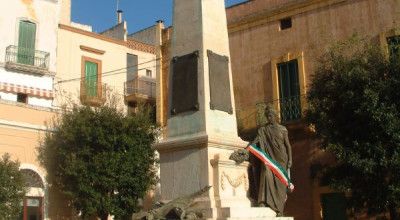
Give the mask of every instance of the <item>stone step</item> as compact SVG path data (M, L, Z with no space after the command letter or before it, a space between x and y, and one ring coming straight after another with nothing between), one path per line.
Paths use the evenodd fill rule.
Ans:
M205 215L206 219L221 220L243 220L247 219L252 220L293 220L293 217L276 217L276 213L269 208L261 207L242 207L232 208L226 207L228 208L211 208L202 211Z
M294 220L294 218L292 217L266 217L254 218L250 217L247 217L243 218L217 218L215 219L211 218L207 218L207 220Z

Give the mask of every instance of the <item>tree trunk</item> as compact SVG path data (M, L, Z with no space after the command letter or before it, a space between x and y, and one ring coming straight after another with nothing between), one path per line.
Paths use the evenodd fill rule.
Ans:
M399 213L397 212L397 208L394 204L390 203L389 205L389 209L390 215L391 220L399 220Z

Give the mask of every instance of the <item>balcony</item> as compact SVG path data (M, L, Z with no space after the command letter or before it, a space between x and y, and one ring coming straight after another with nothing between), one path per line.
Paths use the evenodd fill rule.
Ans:
M80 99L82 103L82 104L86 105L95 106L100 106L104 104L106 100L106 84L102 84L98 83L95 81L90 81L82 80L80 86Z
M302 118L302 109L301 105L302 101L300 96L293 96L283 99L279 100L280 111L281 121L283 122L287 122L294 121Z
M6 48L5 67L6 69L13 70L21 72L25 72L42 75L49 74L49 61L50 53L46 52L35 50L28 48L24 48L12 45L11 45Z
M146 78L140 78L138 77L134 79L126 82L125 83L124 89L125 93L125 101L127 102L131 102L135 103L140 102L151 102L149 103L155 102L156 98L156 83L154 79Z

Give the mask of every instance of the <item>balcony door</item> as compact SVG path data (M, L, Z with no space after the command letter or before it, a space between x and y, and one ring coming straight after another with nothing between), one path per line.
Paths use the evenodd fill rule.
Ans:
M24 199L23 206L23 217L20 219L25 220L42 220L43 218L43 198L41 197L27 197Z
M27 191L23 200L21 210L20 217L14 219L23 220L44 220L44 202L45 188L42 179L39 174L32 170L28 169L21 169L21 170Z
M29 21L20 21L19 26L18 50L17 58L17 62L22 64L33 65L34 65L35 57L35 51L36 29L36 24Z
M279 101L280 105L281 117L282 122L285 122L295 120L301 118L301 111L300 92L299 77L298 68L298 64L297 60L293 60L277 64L278 71L279 89Z
M87 93L86 95L90 97L96 97L98 88L97 86L98 82L97 83L98 75L98 67L97 63L86 61L85 64L85 74L86 92Z

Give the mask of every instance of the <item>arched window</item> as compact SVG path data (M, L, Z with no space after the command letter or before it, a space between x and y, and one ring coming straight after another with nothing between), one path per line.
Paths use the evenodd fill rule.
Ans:
M28 169L22 169L21 171L24 177L25 182L25 186L28 187L40 188L44 189L44 185L42 180L40 176L35 171Z

